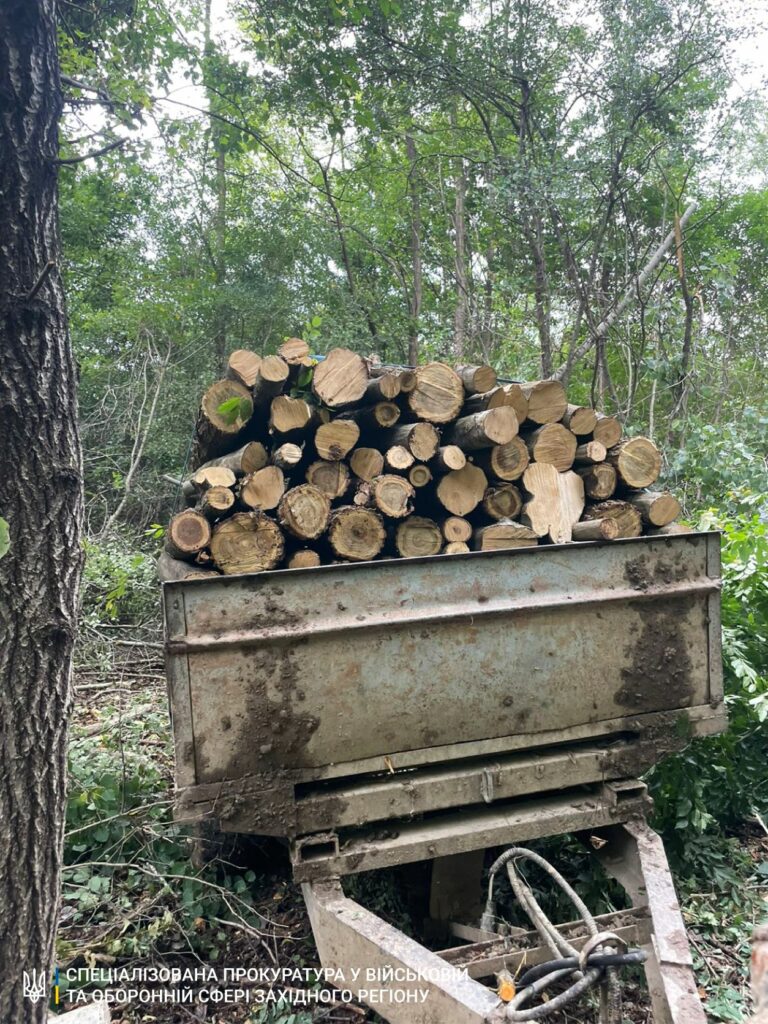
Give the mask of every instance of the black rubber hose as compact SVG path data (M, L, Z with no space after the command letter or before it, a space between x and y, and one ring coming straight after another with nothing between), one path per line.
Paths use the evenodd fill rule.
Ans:
M576 956L549 961L536 965L528 969L516 983L517 990L521 990L548 974L565 969L579 969L579 962ZM640 949L630 949L626 953L616 954L592 954L587 959L587 968L599 968L617 966L625 966L644 963L647 958L647 953Z

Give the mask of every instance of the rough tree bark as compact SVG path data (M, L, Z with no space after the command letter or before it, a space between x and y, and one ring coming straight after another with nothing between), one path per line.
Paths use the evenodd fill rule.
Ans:
M3 1020L13 1024L41 1024L47 1018L47 999L34 1003L23 998L23 971L42 971L48 979L58 911L65 800L67 725L71 702L71 660L76 627L81 556L82 478L76 411L76 372L69 342L61 277L57 195L58 122L61 110L61 91L56 43L55 0L6 0L0 7L0 353L0 456L8 470L0 480L0 514L9 522L11 547L0 563L0 950L0 1004Z

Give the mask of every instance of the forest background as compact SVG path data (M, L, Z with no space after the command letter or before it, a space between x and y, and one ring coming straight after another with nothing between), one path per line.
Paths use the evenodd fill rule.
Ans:
M213 956L231 924L263 927L252 877L226 865L192 873L181 833L168 823L167 727L151 646L160 642L154 560L163 524L177 505L199 397L234 347L272 352L285 336L302 335L318 353L339 344L399 365L437 359L489 362L501 376L522 380L558 375L573 398L619 414L627 431L650 435L666 451L664 482L683 498L688 523L724 530L724 644L731 728L726 736L698 743L653 773L657 815L677 869L712 1019L741 1020L749 927L766 911L768 784L768 550L766 360L768 356L768 97L758 64L768 10L722 0L331 0L61 0L60 51L67 99L60 190L71 333L79 368L88 534L77 697L85 718L72 743L69 862L59 960L75 962L85 949L116 957L163 954L186 944ZM123 724L94 732L88 717L94 692L104 697L97 714ZM638 278L670 231L677 242L640 282ZM149 660L134 676L125 660L140 643ZM184 887L150 885L148 864L160 879L181 873ZM118 928L114 920L149 893L149 904ZM127 696L107 687L116 672Z

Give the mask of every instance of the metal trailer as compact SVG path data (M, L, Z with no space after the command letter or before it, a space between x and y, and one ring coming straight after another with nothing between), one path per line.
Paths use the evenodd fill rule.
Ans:
M295 879L301 882L322 964L328 967L399 968L396 977L438 972L445 964L466 968L466 976L432 983L426 1003L375 1007L388 1021L412 1024L489 1024L509 1019L496 991L476 980L552 958L535 932L500 935L478 929L483 854L488 848L569 833L580 835L629 894L632 908L601 918L599 924L649 952L646 970L655 1024L704 1022L683 922L661 842L645 821L651 803L639 777L664 756L726 727L721 675L719 534L703 533L310 568L170 583L164 586L167 666L175 746L178 815L187 820L212 820L223 831L279 836L288 841ZM343 879L351 874L418 861L432 861L430 914L452 938L440 954L428 950L344 895ZM579 921L560 927L577 948L587 940Z

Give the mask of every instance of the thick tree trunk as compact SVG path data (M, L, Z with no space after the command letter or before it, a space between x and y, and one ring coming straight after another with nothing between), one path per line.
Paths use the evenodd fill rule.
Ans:
M47 1001L32 1002L23 998L23 972L42 971L49 978L58 910L65 802L67 725L71 704L71 657L76 629L81 566L82 478L76 411L76 373L69 342L61 277L57 190L58 122L62 106L56 43L55 0L8 0L0 6L0 352L0 454L9 471L0 481L0 514L9 522L11 547L0 563L0 906L0 1005L4 1022L40 1024L47 1018Z

